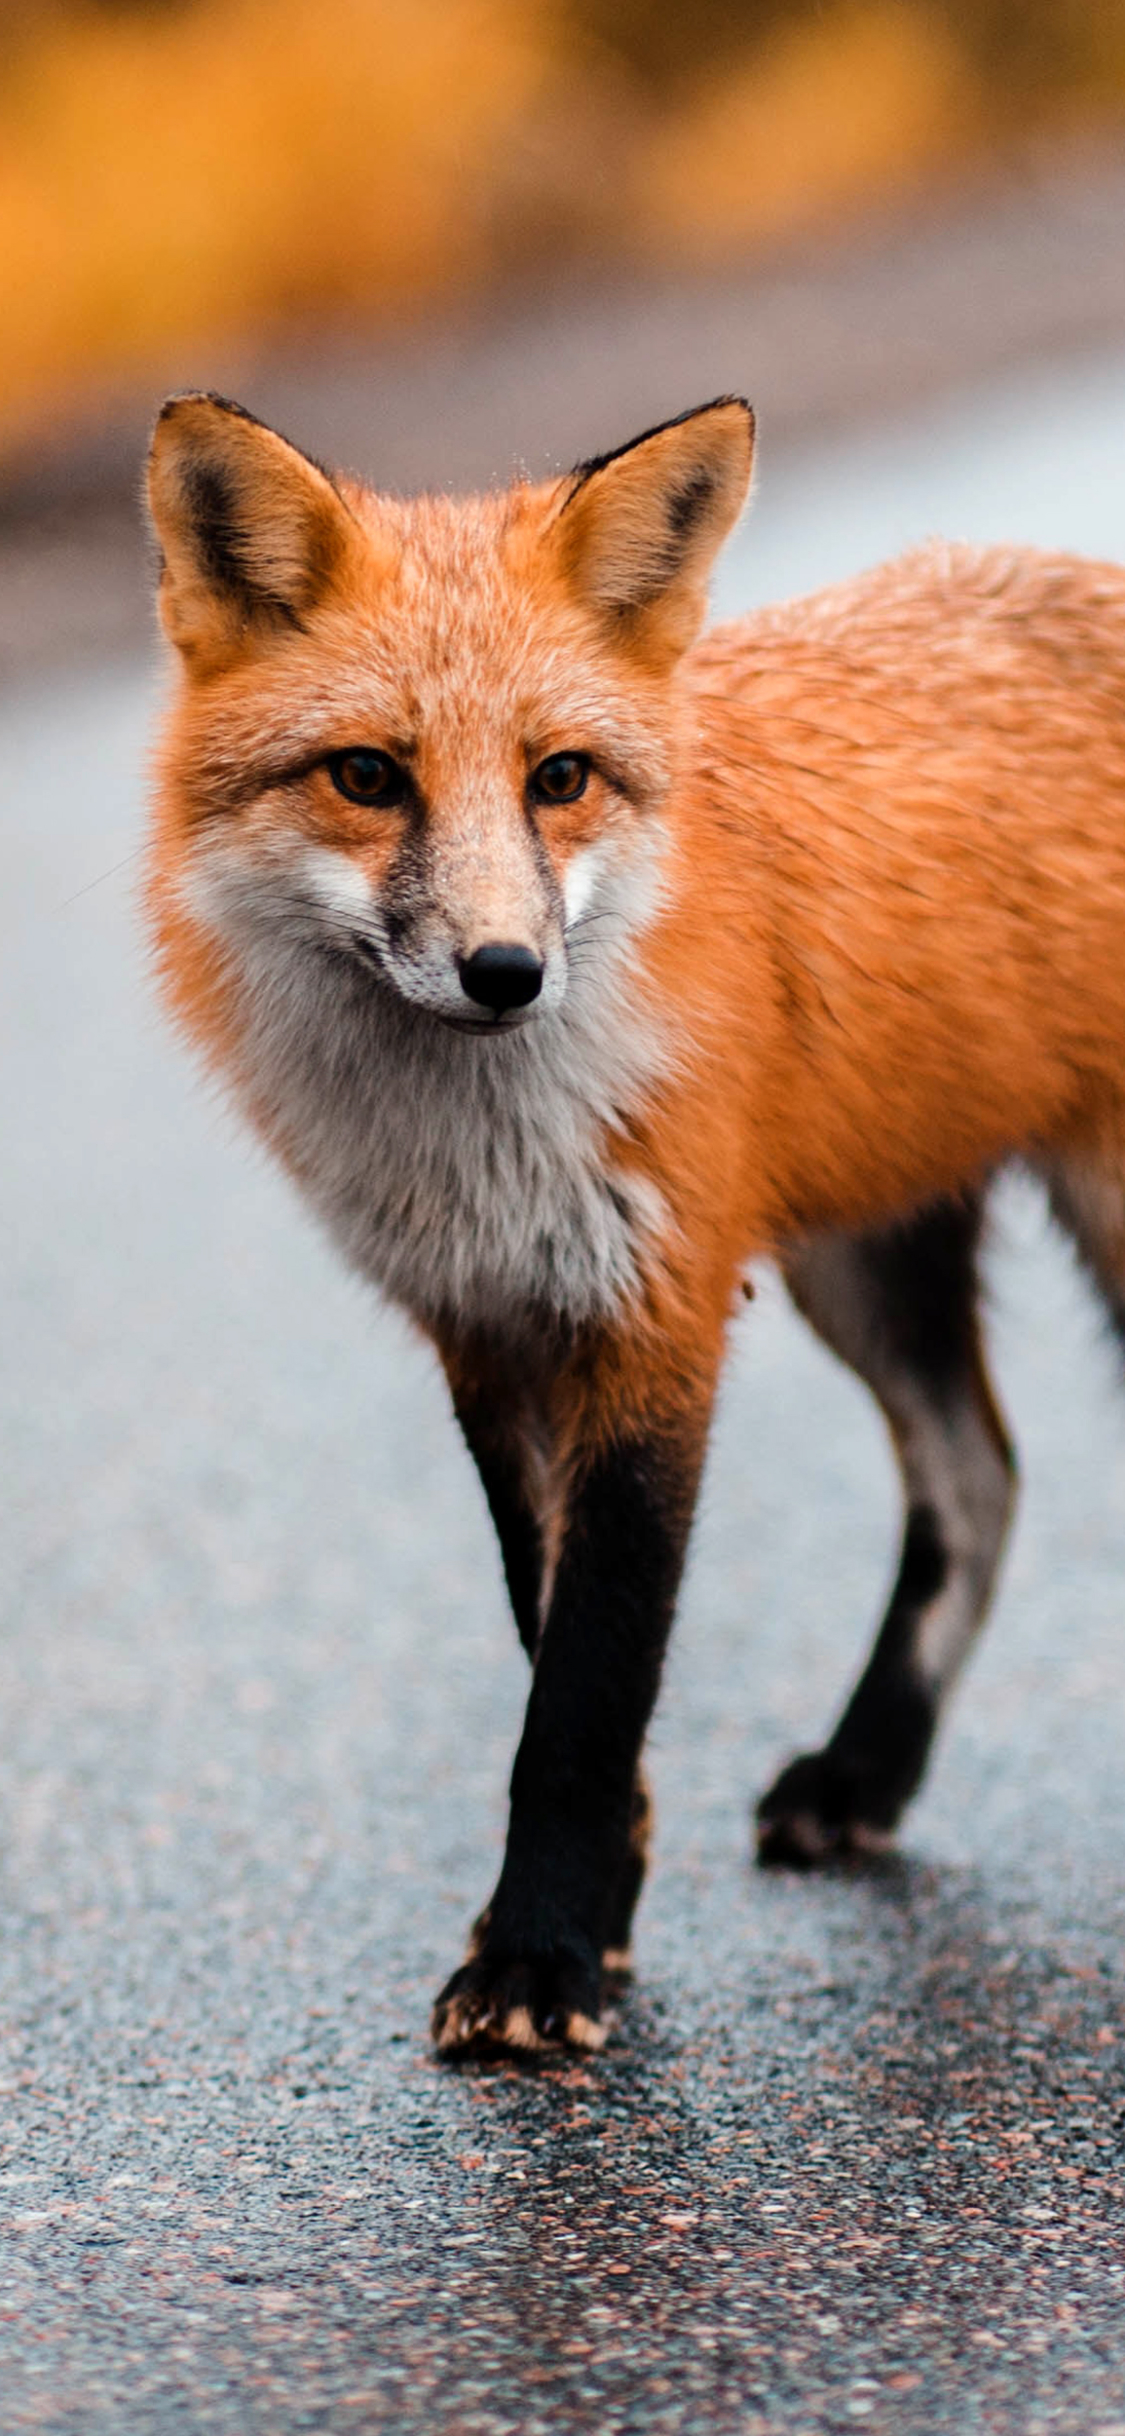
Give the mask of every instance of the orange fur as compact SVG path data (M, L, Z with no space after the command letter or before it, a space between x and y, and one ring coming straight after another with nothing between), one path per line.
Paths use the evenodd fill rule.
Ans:
M655 1100L635 1152L659 1178L680 1218L683 1292L713 1327L743 1262L810 1231L863 1227L980 1180L1011 1154L1084 1156L1120 1179L1125 1173L1125 956L1125 576L1118 568L1030 552L932 547L819 596L717 629L680 669L680 777L665 813L676 840L667 911L647 950L652 986L676 1008L691 1048L683 1071Z

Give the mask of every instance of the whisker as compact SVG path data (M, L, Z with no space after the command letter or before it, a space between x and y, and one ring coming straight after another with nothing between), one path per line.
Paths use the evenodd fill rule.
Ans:
M52 909L57 912L64 910L140 859L144 849L137 847L108 869L61 901Z

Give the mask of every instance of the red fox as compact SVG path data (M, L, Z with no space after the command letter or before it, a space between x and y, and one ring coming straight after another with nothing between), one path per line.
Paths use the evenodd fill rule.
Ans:
M868 1665L827 1746L788 1765L757 1807L760 1857L799 1864L886 1838L921 1778L939 1709L987 1606L1011 1508L1014 1465L981 1357L975 1265L984 1193L1006 1160L1034 1168L1125 1333L1125 572L1027 550L932 547L836 588L699 637L711 563L747 497L754 423L743 400L722 397L557 480L478 498L393 500L329 473L232 403L190 394L164 406L149 475L164 625L180 664L160 757L147 897L167 1004L354 1265L406 1310L436 1348L493 1516L531 1681L500 1881L433 2013L439 2051L599 2047L609 1974L625 1965L650 1820L641 1756L678 1588L728 1324L750 1260L776 1257L799 1309L879 1398L899 1460L907 1504L900 1573Z

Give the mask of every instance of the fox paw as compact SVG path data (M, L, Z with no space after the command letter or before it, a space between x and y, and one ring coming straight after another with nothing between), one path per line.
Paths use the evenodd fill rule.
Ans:
M757 1858L764 1865L810 1868L845 1852L872 1854L887 1851L893 1840L892 1827L867 1814L887 1805L886 1788L866 1787L854 1776L841 1770L827 1751L803 1755L788 1765L758 1804L756 1814Z
M633 1969L632 1945L606 1945L601 1956L603 1974L611 1980L618 1981L631 1977ZM491 1925L491 1907L486 1907L471 1925L466 1946L465 1964L476 1962L484 1952Z
M599 1991L586 1966L573 1958L548 1957L525 1960L489 1956L480 1951L454 1974L435 2002L431 2031L439 2053L450 2058L471 2053L505 2052L523 2057L569 2049L591 2052L603 2046L606 2033L599 2016Z

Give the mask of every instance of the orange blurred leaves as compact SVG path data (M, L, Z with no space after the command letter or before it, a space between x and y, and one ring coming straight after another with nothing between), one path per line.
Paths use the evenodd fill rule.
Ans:
M507 0L216 0L165 16L80 16L52 24L18 53L0 90L0 432L24 400L75 373L151 363L184 344L339 306L401 309L487 271L487 164L534 100L548 53Z
M816 9L777 0L759 21L713 2L694 50L677 29L674 76L646 76L639 53L661 32L663 0L635 0L631 41L615 43L611 0L196 0L98 8L92 0L23 0L23 15L0 38L0 448L70 385L93 380L180 377L206 349L297 324L407 314L566 257L703 261L844 216L958 164L1036 113L1051 121L1119 108L1125 86L1125 0L1036 0L1037 50L1013 0L989 0L988 27L947 0L826 0Z

